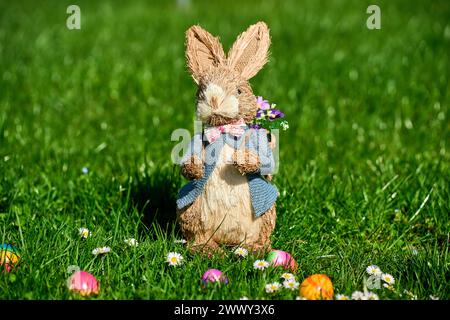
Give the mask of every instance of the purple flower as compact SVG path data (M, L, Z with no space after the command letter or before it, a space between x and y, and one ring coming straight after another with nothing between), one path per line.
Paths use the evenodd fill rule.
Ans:
M258 96L257 98L257 102L259 109L263 110L267 110L270 109L270 105L267 100L264 100L262 96Z
M284 117L284 113L277 109L271 109L268 113L268 117L270 121L274 121L273 120L278 118L282 118Z
M249 126L251 127L249 128L257 129L261 129L261 126L258 124L253 124Z
M257 119L264 118L265 114L265 111L260 109L258 109L256 115L256 117Z

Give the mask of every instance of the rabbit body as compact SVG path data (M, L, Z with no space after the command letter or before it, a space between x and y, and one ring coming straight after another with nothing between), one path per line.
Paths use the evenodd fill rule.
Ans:
M238 245L245 242L255 242L259 234L260 219L255 218L253 209L251 203L249 185L246 177L241 174L230 162L234 150L226 144L222 149L217 163L215 168L207 182L204 192L200 195L201 209L201 219L205 225L205 229L213 235L212 239L218 243L222 243L232 245Z

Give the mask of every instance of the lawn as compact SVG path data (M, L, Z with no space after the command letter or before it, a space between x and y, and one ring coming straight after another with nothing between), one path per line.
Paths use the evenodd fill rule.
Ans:
M254 270L252 255L240 260L228 249L226 257L216 256L211 259L190 252L176 240L182 238L175 220L175 195L185 181L171 159L171 132L178 128L193 129L196 88L185 67L184 31L197 22L221 39L227 51L239 33L258 20L265 20L271 29L272 44L270 62L251 82L255 94L263 96L283 110L291 127L280 135L279 171L272 180L281 193L277 201L277 223L272 239L274 248L290 252L298 262L297 281L317 272L329 275L337 293L348 295L362 290L367 266L376 265L396 279L392 291L383 287L372 290L382 299L432 299L449 299L450 163L449 79L450 75L450 1L375 1L381 8L381 30L368 30L366 8L374 1L168 1L154 2L75 1L81 9L81 30L66 29L66 7L73 1L0 1L0 241L18 247L22 258L19 267L8 273L0 273L0 299L79 299L67 289L68 267L77 266L97 276L102 290L94 299L236 299L245 296L251 299L295 299L299 292L286 289L274 294L265 293L264 285L280 279L281 269ZM201 288L200 277L209 268L219 268L229 276L230 285ZM172 251L183 254L184 264L171 268L164 259ZM93 256L92 249L109 245L112 251L102 256ZM123 243L126 238L136 238L140 245L134 248ZM83 226L92 234L84 241L77 232Z

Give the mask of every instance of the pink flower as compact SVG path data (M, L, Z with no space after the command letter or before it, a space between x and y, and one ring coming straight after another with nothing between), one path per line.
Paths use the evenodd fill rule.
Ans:
M270 109L270 105L267 100L264 100L262 96L258 96L257 98L257 102L259 109L263 110L267 110Z

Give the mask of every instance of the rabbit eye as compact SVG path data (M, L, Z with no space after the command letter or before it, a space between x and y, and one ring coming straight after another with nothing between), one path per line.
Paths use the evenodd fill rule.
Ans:
M241 93L241 91L238 87L237 92L237 94L240 95Z

